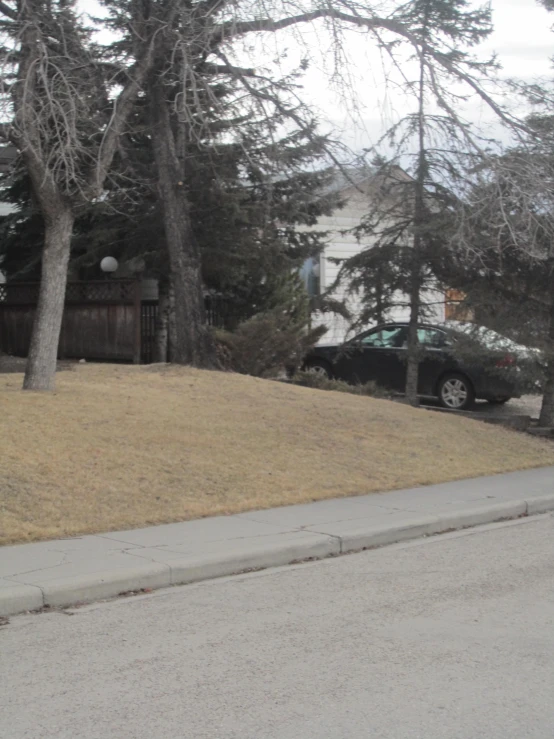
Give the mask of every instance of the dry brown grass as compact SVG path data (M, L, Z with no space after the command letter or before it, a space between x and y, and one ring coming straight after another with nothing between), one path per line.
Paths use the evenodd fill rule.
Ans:
M303 388L231 374L200 371L187 368L86 365L58 376L56 394L21 393L21 375L0 375L0 479L1 543L6 543L136 527L212 515L427 484L554 463L554 444L474 421L420 410L387 401Z

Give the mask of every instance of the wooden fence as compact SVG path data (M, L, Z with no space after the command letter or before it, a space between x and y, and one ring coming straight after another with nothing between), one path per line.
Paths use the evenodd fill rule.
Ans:
M125 361L149 363L154 361L154 356L158 300L141 301L141 281L112 279L104 281L68 282L64 313L58 351L59 358L81 358L93 360ZM0 285L0 352L16 356L27 357L39 290L39 283L9 283ZM205 304L208 324L215 327L233 328L239 319L233 310L230 302L220 295L206 295Z
M83 358L95 360L130 361L136 363L141 362L141 283L134 280L107 280L94 282L69 282L67 286L65 306L58 350L59 358ZM17 356L27 356L39 290L39 283L12 283L0 285L0 351Z

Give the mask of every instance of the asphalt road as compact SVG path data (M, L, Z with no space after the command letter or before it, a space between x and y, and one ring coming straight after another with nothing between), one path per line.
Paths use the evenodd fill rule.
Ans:
M525 395L520 398L515 398L502 405L496 405L480 400L476 402L471 410L475 413L476 417L491 416L497 417L502 416L527 415L534 419L538 419L540 413L542 402L542 396L538 395ZM424 404L434 407L440 407L439 401L425 398Z
M503 416L520 415L529 415L533 418L539 418L542 402L542 396L538 395L526 395L519 398L515 398L511 400L504 405L492 405L484 401L478 401L475 405L474 409L476 413L483 415Z
M219 739L551 739L554 735L554 517L547 516L453 534L319 562L257 573L98 604L68 612L19 616L0 630L1 667L0 704L0 736L4 738L109 739Z

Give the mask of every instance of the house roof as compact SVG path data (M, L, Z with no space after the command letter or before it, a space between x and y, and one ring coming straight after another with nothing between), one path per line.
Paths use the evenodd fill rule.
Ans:
M352 168L345 167L337 171L331 183L327 188L328 192L339 192L352 187L357 187L373 179L376 173L376 169L368 167Z
M326 193L340 192L352 188L362 188L375 181L381 174L379 167L367 166L352 168L346 167L337 172L331 183L326 189ZM412 179L400 166L396 166L391 169L395 174L399 181L405 181ZM388 177L392 177L389 171Z

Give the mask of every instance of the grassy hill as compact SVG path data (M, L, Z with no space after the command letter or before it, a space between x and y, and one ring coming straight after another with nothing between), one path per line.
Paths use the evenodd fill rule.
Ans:
M469 419L415 409L389 401L310 389L233 374L160 366L75 365L75 370L59 373L55 394L22 393L20 374L0 374L0 543L16 542L128 528L329 498L361 494L554 464L554 444Z

